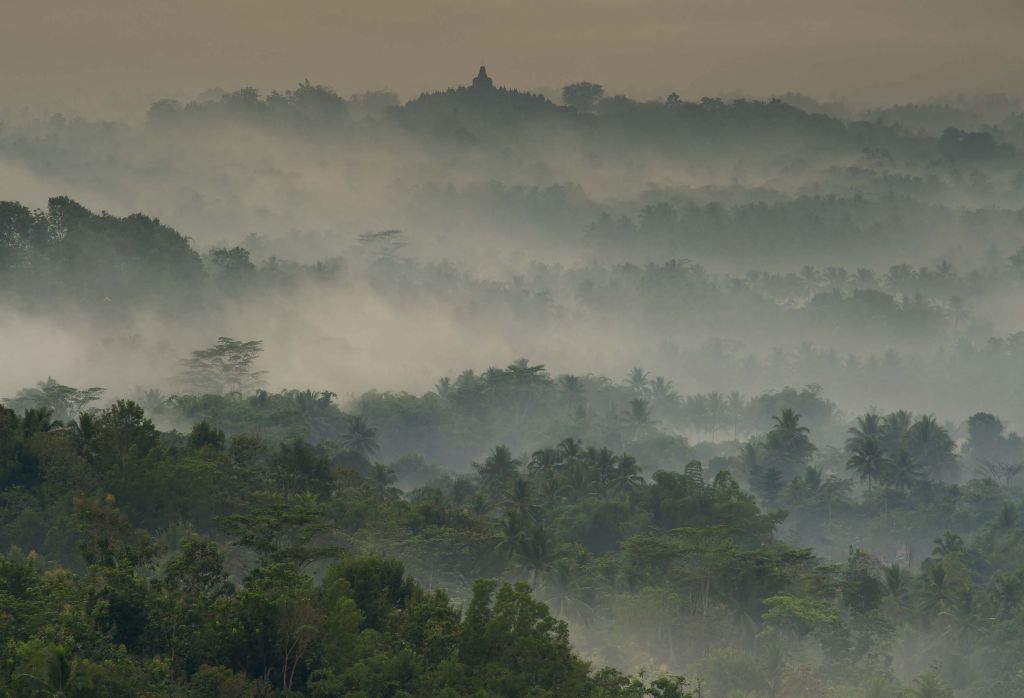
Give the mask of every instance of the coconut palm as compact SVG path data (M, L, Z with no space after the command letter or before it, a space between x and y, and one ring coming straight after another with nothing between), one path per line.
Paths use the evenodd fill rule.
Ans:
M727 399L720 393L715 391L707 394L706 412L707 424L711 434L711 439L713 443L716 441L716 436L718 428L728 425L728 416L729 412Z
M888 471L884 475L885 484L897 490L908 491L921 482L922 474L920 467L913 460L906 449L901 448L891 460Z
M737 391L732 391L727 398L727 412L729 421L732 427L733 437L734 441L738 439L739 425L744 413L745 403L743 396Z
M501 522L498 542L495 547L496 551L503 553L510 562L521 549L525 540L526 530L522 517L514 511L507 511Z
M761 471L762 464L761 460L762 452L760 444L756 441L752 439L741 447L739 459L741 469L749 478L754 476Z
M378 463L371 466L368 478L375 488L381 492L390 492L397 481L397 476L393 469L387 465Z
M368 458L372 456L379 451L378 435L380 431L375 427L371 426L363 416L357 415L350 415L347 420L347 428L342 437L342 445L347 449Z
M685 400L685 409L684 416L689 424L690 428L696 433L707 431L707 397L703 394L696 394L688 396Z
M626 425L633 439L639 438L647 433L654 424L647 401L641 398L635 398L629 401L629 407L625 414Z
M913 417L911 413L905 410L900 410L889 414L882 420L880 438L883 448L890 454L894 454L903 446L913 422Z
M958 295L954 295L949 298L948 304L948 308L946 312L947 316L951 318L953 322L952 330L954 334L957 334L960 327L965 321L969 315L963 298Z
M792 473L805 467L816 448L809 440L809 429L800 424L801 415L790 408L784 408L781 413L773 418L774 424L765 437L763 444L762 458L763 464L776 470L787 479Z
M515 480L506 498L506 506L509 511L513 511L524 520L528 521L534 519L537 513L538 508L534 499L532 485L527 479L520 477Z
M948 431L931 415L923 415L917 419L908 431L905 443L906 448L915 461L926 469L926 474L930 476L954 477L959 466L955 450L956 446Z
M882 421L880 415L873 413L867 413L857 419L857 426L848 429L849 436L846 441L846 449L851 452L861 444L871 440L877 440L882 438Z
M505 494L509 491L519 473L520 462L512 456L510 449L504 445L498 445L481 465L474 464L480 478L482 488L496 501L500 501Z
M945 531L941 537L934 539L935 546L933 549L932 554L938 557L957 556L961 555L966 551L966 547L962 537L957 534L950 531Z
M559 377L558 382L560 387L565 401L569 406L576 407L583 403L585 398L585 388L583 380L578 376L566 374Z
M634 367L627 376L626 382L639 396L646 396L650 389L650 381L649 374L644 371L641 367Z
M536 524L529 528L524 538L521 548L522 557L530 574L530 585L536 589L538 576L542 570L546 569L554 558L554 542L552 536L542 525Z
M850 452L850 457L847 463L847 468L857 473L863 483L866 479L869 493L872 489L873 482L883 478L890 468L890 461L882 449L876 438L865 438L855 441Z
M568 621L587 623L594 614L594 609L584 601L584 590L579 582L579 565L568 557L562 557L555 560L550 566L544 578L545 599L558 617Z
M681 399L678 393L673 389L672 382L667 380L661 376L657 376L651 384L651 398L653 406L662 414L669 415L674 414L678 409L681 403Z
M998 617L1003 618L1010 618L1024 602L1024 577L1021 573L1011 574L1003 573L997 575L993 578L989 592L998 610Z
M949 603L951 591L946 575L946 569L942 564L932 560L926 560L926 564L922 565L921 573L918 579L918 590L915 596L923 611L930 615L934 615L940 612Z
M898 607L903 605L909 595L910 575L908 571L901 567L896 562L883 568L883 575L882 582L886 593Z
M640 468L635 458L624 453L618 457L609 483L610 489L613 493L620 494L635 490L644 484L644 480L640 473Z

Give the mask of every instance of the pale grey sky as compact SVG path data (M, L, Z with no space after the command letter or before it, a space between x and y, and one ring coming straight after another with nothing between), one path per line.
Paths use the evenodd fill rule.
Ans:
M819 96L845 95L861 101L888 102L961 92L1021 91L1024 75L1024 0L629 0L357 0L337 3L326 0L90 0L0 0L5 20L0 26L0 96L25 90L63 95L101 94L190 95L208 87L288 87L305 78L336 87L342 93L384 86L405 97L467 81L482 61L499 83L531 88L587 79L604 83L608 89L646 96L676 90L688 98L738 89L759 95L795 90Z

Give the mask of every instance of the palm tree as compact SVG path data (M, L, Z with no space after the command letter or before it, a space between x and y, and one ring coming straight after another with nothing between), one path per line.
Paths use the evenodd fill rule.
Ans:
M524 520L532 520L537 512L537 507L533 497L532 487L530 482L524 478L520 477L513 484L507 496L506 503L508 510L513 511Z
M945 531L941 537L934 539L935 546L933 549L932 554L939 557L956 556L962 555L966 550L965 544L961 536L950 531Z
M760 471L756 477L751 482L752 487L768 505L774 505L778 497L784 486L784 479L782 473L775 467L770 466Z
M535 365L530 365L528 359L521 358L508 365L505 372L513 384L520 387L529 388L550 383L550 379L547 374L545 366L541 364Z
M949 586L946 579L946 570L943 565L932 560L926 560L921 569L921 574L918 579L919 590L916 596L922 608L929 616L933 616L940 612L948 603L949 593Z
M882 426L881 417L875 413L867 413L857 419L857 426L848 429L849 436L846 441L846 449L851 452L859 445L870 440L876 440L882 438Z
M714 444L718 427L727 425L728 408L728 404L725 398L721 393L714 391L707 395L706 411L707 421L711 434L711 439Z
M847 468L857 473L862 481L867 481L869 493L872 489L873 481L883 477L888 470L890 462L875 438L868 438L854 443L849 460L847 462Z
M752 439L742 446L739 458L741 468L750 479L759 473L762 466L761 459L761 448L759 443Z
M593 491L602 498L606 498L610 489L618 459L613 452L606 448L597 449L591 446L586 452L586 463L594 486Z
M519 472L520 462L512 456L510 449L504 445L500 445L495 448L482 465L474 465L480 478L482 487L493 500L498 501L509 491Z
M547 591L546 599L554 611L556 616L568 621L575 620L585 624L593 615L594 611L583 599L583 589L578 581L579 567L574 561L566 557L562 557L555 560L550 566L544 585Z
M552 497L558 491L558 474L557 469L561 461L561 456L557 448L545 448L536 451L532 454L527 465L527 473L531 480L539 484L541 494L545 497Z
M689 396L686 400L686 415L692 427L696 433L707 431L708 421L707 397L701 393Z
M504 371L494 373L491 383L496 387L506 384L511 388L511 401L514 408L514 424L519 425L525 417L530 405L535 399L537 389L550 384L551 382L544 365L531 365L527 359L521 358L507 366Z
M936 274L943 279L951 279L955 278L956 274L954 267L948 260L942 259L936 267Z
M733 441L738 440L738 435L739 424L743 415L744 405L744 399L738 391L732 391L728 397L727 402L727 413L733 429Z
M539 573L548 566L554 557L553 552L553 539L546 529L538 524L530 527L524 540L521 549L523 558L531 576L531 586L536 588Z
M946 614L950 619L952 625L955 629L962 648L965 653L970 653L974 637L980 630L978 626L979 616L979 603L978 594L973 586L964 586L956 591L953 596L952 603Z
M587 466L581 459L574 459L566 464L563 475L561 488L559 494L574 503L584 496L591 493L591 477Z
M377 463L372 466L368 478L373 485L375 489L381 492L386 492L391 490L393 486L397 481L397 476L392 468L386 464Z
M347 432L342 436L342 445L347 449L368 458L373 456L379 449L378 437L379 431L376 427L370 426L365 418L359 415L348 416Z
M801 415L797 413L791 408L786 408L781 411L780 415L773 417L774 425L769 432L783 433L790 436L809 433L809 428L800 425L799 422Z
M954 334L957 334L959 327L968 317L968 313L963 298L958 295L954 295L949 298L947 314L953 321L953 325L952 330Z
M25 435L31 435L35 433L48 432L61 426L61 422L53 419L53 412L48 408L43 407L39 408L32 408L25 410L21 419L22 430Z
M613 493L620 494L635 490L641 486L644 482L643 478L640 474L640 468L635 458L627 454L623 453L617 460L610 482L610 488Z
M1024 601L1024 577L1021 573L1011 574L1002 573L995 576L992 581L990 593L998 609L999 618L1008 618L1014 614Z
M810 494L816 494L820 492L823 484L823 471L819 468L812 466L808 466L803 477L803 485Z
M661 413L670 415L675 413L681 403L681 399L678 393L673 389L672 382L667 380L661 376L657 376L651 384L651 396L653 404Z
M521 550L525 537L526 532L522 517L514 511L508 511L501 522L500 531L500 538L495 549L500 552L504 553L509 561Z
M911 427L913 419L912 414L904 409L891 413L885 417L881 425L881 442L885 450L889 453L895 453L902 447Z
M565 401L570 407L575 407L583 403L585 398L585 389L583 381L580 377L568 374L562 376L558 379Z
M765 437L763 456L764 464L776 470L787 479L795 470L805 466L816 448L808 439L809 429L799 424L801 416L790 408L784 408L778 416L773 417L774 424Z
M931 415L922 415L909 429L906 440L906 448L915 461L927 468L927 474L933 476L953 476L958 468L958 462L955 450L955 443L945 428Z
M569 437L563 440L556 446L561 455L563 462L571 462L580 456L582 452L582 446L580 440Z
M897 490L908 491L921 482L922 476L920 468L913 460L906 449L901 448L895 457L891 460L889 469L884 478L885 483Z
M849 479L842 478L836 475L830 475L822 485L820 490L821 496L826 501L827 517L828 522L832 523L832 512L834 503L848 496L852 488L852 483Z
M999 530L1008 531L1016 528L1020 519L1019 511L1017 505L1011 502L1004 502L999 513L991 525L994 529Z
M93 413L87 412L81 412L77 419L72 421L69 426L83 452L87 450L88 446L96 434L96 419Z
M641 398L635 398L629 401L629 408L625 415L626 419L627 425L631 432L634 440L645 434L653 425L653 422L647 402Z
M308 389L303 391L293 391L290 395L294 402L298 415L308 432L318 440L326 438L330 435L335 421L336 411L333 405L336 394L330 391L313 391Z
M892 598L894 602L898 607L902 606L908 595L909 591L910 576L908 572L901 567L896 562L883 568L883 586L887 595Z
M24 687L33 689L28 695L58 698L81 694L75 687L79 665L77 661L69 661L66 648L52 645L39 650L33 658L32 669L35 673L16 673L12 678Z
M169 398L159 390L154 388L150 388L138 392L136 402L141 405L146 413L150 414L159 412L169 404Z
M640 367L634 367L627 376L626 382L637 394L642 396L646 395L650 387L650 382L649 375Z

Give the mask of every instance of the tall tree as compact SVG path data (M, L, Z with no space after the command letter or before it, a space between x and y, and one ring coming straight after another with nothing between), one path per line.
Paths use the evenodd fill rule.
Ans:
M858 475L862 481L867 481L869 493L871 491L873 482L885 477L891 462L883 450L877 438L857 439L848 448L850 456L847 462L847 467Z
M347 449L355 452L366 458L370 458L379 451L379 430L369 424L365 417L358 415L351 415L347 417L346 430L342 437L342 445Z
M206 349L193 351L190 358L181 362L185 370L179 377L182 382L196 390L209 393L248 393L258 388L264 383L263 378L266 372L254 369L254 363L262 352L262 342L257 340L245 341L236 340L228 337L220 337L215 345Z
M812 455L817 449L810 441L808 428L800 424L801 415L790 408L784 408L781 413L773 418L774 424L765 437L763 447L763 460L766 467L779 471L784 478L801 471L807 466Z

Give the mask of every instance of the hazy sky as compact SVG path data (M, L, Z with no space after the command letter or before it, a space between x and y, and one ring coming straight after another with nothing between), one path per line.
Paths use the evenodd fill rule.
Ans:
M960 92L1019 91L1024 77L1024 0L574 0L385 0L337 2L326 0L0 0L5 20L0 27L0 95L23 94L26 87L71 98L81 94L190 95L210 86L288 87L305 78L336 87L341 93L386 86L404 97L466 81L483 61L499 83L534 88L586 79L601 82L611 90L646 96L676 90L688 98L738 89L761 95L793 89L824 97L847 94L855 99L885 102Z

